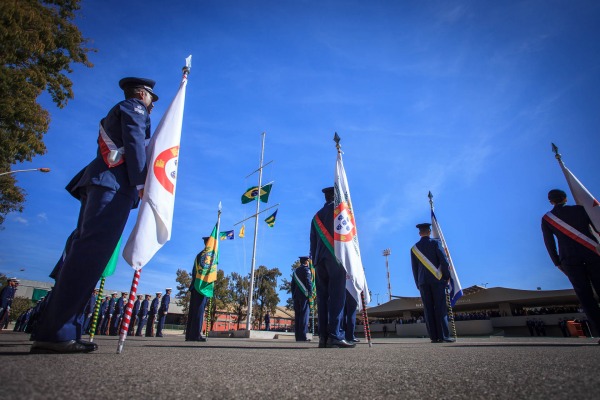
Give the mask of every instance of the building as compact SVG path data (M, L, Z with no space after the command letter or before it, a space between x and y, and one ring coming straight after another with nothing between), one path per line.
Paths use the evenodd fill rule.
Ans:
M453 309L457 336L479 335L530 336L527 321L542 322L547 336L564 336L558 322L565 320L586 320L586 316L581 310L579 302L573 289L555 290L523 290L498 287L488 289L480 286L473 286L463 290L463 294ZM427 337L426 325L422 322L423 307L420 297L397 297L391 301L368 309L368 317L377 319L371 326L371 332L382 332L384 324L389 332L393 332L402 337Z

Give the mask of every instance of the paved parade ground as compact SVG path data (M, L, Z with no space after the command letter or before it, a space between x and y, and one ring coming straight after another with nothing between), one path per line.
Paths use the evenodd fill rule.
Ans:
M346 398L353 399L393 398L422 399L449 398L472 399L579 399L597 398L600 391L600 347L595 339L537 337L533 338L507 338L503 337L463 338L452 344L432 344L426 339L374 338L372 348L362 341L355 349L319 349L316 342L300 343L287 339L256 340L252 339L210 338L207 343L185 342L182 334L171 334L161 338L127 338L122 354L116 354L117 337L96 337L100 350L89 354L61 355L29 355L28 334L4 331L0 335L0 375L2 380L0 399L178 399L191 398L214 399L261 399L265 398L328 399Z

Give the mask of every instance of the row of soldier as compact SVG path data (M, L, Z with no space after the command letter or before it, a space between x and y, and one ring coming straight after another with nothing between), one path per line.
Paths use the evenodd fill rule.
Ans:
M171 288L167 288L164 297L161 292L157 292L155 298L151 300L152 295L138 295L132 307L131 321L128 328L128 336L142 336L145 328L145 337L162 337L166 318L170 302ZM115 336L119 335L125 314L129 294L123 291L118 299L118 293L114 292L110 295L101 300L94 333L96 335L106 335ZM93 317L97 301L99 289L95 289L85 306L83 312L84 316L83 329L83 334L89 334L93 325Z

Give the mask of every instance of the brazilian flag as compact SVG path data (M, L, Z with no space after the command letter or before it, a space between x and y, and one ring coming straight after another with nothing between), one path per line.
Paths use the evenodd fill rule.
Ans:
M265 221L268 225L269 227L273 227L275 223L276 217L278 210L276 210L273 214L266 218Z
M258 196L262 202L267 203L270 192L272 188L272 183L262 186L260 193L260 198L259 195L258 186L251 187L242 195L241 200L242 204L246 204L255 200Z
M213 297L214 289L214 283L217 277L217 267L219 260L219 252L218 245L219 243L218 222L212 232L203 251L200 253L200 257L196 257L194 268L195 279L194 286L197 292L207 297Z

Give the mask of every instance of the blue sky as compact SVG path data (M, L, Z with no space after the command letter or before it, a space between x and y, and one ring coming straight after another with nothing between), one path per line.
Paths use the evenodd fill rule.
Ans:
M152 293L175 285L176 268L190 269L204 237L214 227L219 200L223 203L222 231L255 212L255 204L241 205L240 196L257 182L257 175L245 178L258 167L262 132L266 132L265 161L264 182L275 181L268 206L281 202L275 227L269 228L263 221L270 211L260 217L256 264L279 268L287 277L296 258L308 253L310 220L323 203L322 188L333 184L336 150L332 139L335 131L341 136L346 170L353 200L363 261L374 304L388 299L384 249L391 248L389 263L393 295L418 296L410 268L409 248L419 239L415 224L429 220L428 190L434 194L436 214L443 229L463 287L479 284L525 289L561 289L570 287L568 281L553 265L546 252L540 230L540 218L550 207L545 195L550 188L568 188L549 145L556 142L566 164L593 194L600 193L597 152L600 144L600 46L600 4L592 1L427 1L256 1L84 2L75 23L98 51L90 56L94 68L76 67L71 75L76 97L63 109L56 108L44 94L39 100L51 112L51 128L45 137L48 153L16 168L51 167L51 174L19 173L18 182L28 193L24 212L9 214L0 235L0 271L28 279L45 280L61 253L66 238L75 226L79 204L63 189L72 176L95 156L98 122L122 96L116 82L125 75L155 78L159 98L152 115L154 129L177 90L185 57L193 54L185 107L172 238L143 270L138 291ZM220 267L227 273L251 271L253 221L247 221L245 240L222 242ZM129 289L133 271L122 259L106 287ZM133 211L123 237L128 237L138 212Z

